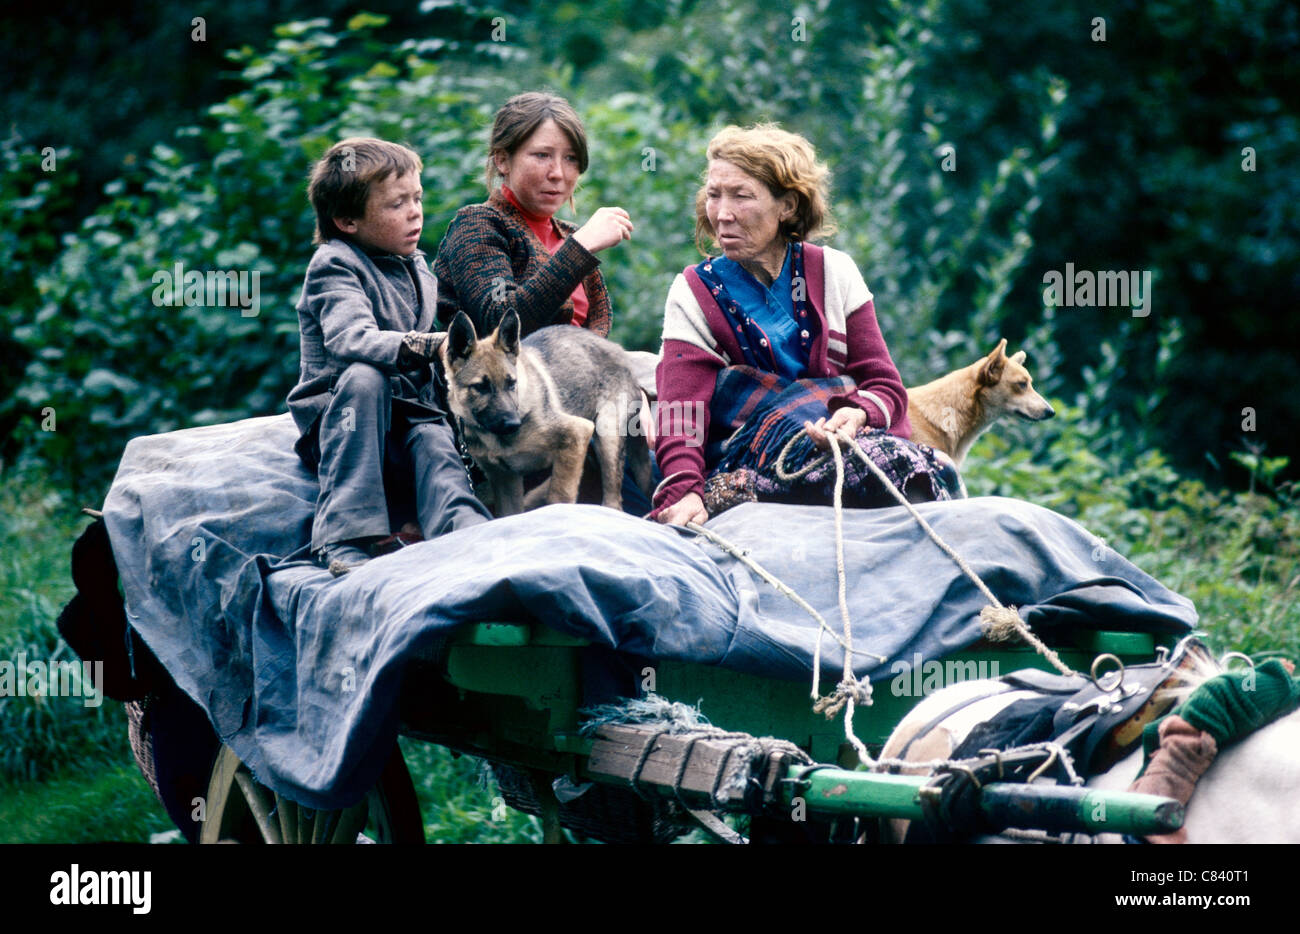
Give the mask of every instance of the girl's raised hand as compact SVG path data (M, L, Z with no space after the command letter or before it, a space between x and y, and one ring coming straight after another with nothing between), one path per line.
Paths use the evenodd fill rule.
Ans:
M627 212L623 208L606 206L598 209L589 219L572 237L590 253L594 254L618 244L623 240L630 239L634 226Z

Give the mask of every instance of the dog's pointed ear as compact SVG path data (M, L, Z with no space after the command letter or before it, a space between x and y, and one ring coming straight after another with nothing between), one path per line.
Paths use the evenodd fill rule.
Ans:
M520 321L516 311L511 307L501 319L497 333L497 342L504 353L513 356L518 356L520 344Z
M447 354L451 360L458 360L468 357L473 351L477 341L477 336L473 323L465 312L461 311L456 314L449 329L446 344Z
M1023 366L1026 358L1026 354L1023 350L1015 353L1009 358L1013 363Z
M1006 359L1005 353L1006 339L1002 339L997 346L985 359L979 371L978 376L979 384L987 386L994 385L1000 381Z

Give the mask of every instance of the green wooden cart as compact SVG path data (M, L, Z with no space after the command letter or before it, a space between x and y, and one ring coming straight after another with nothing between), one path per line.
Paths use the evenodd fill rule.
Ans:
M873 841L878 818L922 819L936 787L928 777L871 772L860 767L840 718L829 720L811 710L808 683L772 680L701 664L661 661L645 672L662 698L696 706L720 731L676 733L655 723L609 724L584 733L580 699L584 643L540 624L482 623L459 630L437 656L411 662L401 700L402 734L493 761L506 801L540 816L546 841L560 841L564 825L581 835L612 841L667 841L698 821L711 835L735 841L739 835L717 815L743 812L748 836L753 841ZM380 780L364 801L342 812L308 811L257 783L228 748L223 748L212 770L202 840L260 842L423 842L423 825L409 774L396 748ZM1183 808L1169 799L1126 793L1105 793L1076 786L991 782L980 787L979 806L990 825L1055 832L1160 833L1180 827ZM1158 647L1150 634L1093 631L1054 647L1069 666L1086 672L1096 657L1108 652L1128 664L1152 661ZM889 688L889 681L875 685L873 704L856 712L856 733L874 754L919 698ZM1049 667L1032 649L980 643L944 659L969 672ZM731 793L719 795L724 776Z

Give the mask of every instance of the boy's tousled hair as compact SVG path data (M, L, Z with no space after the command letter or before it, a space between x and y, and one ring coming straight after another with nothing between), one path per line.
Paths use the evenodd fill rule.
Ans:
M407 147L375 138L353 137L333 145L314 167L309 181L308 196L316 215L316 224L313 243L318 245L332 239L346 236L334 223L334 217L359 218L364 217L371 184L383 181L393 174L400 176L410 172L421 173L423 166L420 157Z

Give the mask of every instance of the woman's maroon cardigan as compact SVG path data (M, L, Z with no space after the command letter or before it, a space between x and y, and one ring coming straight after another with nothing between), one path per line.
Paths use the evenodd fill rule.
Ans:
M665 319L665 331L660 362L656 372L659 417L657 429L656 457L664 478L654 495L654 516L692 491L702 496L706 471L704 445L709 435L709 406L718 373L725 366L743 362L742 351L723 312L692 266L682 272L692 300L683 304L687 320L697 334L708 332L710 346L671 335L672 293ZM911 430L907 415L907 394L879 328L869 291L865 302L854 308L827 307L827 252L833 253L831 275L860 283L860 276L846 254L805 243L804 262L809 307L814 311L820 328L810 351L808 376L815 378L848 374L859 388L831 399L830 411L849 404L866 412L868 427L885 429L899 437L910 438ZM680 417L684 406L693 413L694 421ZM674 283L674 291L681 295L681 283ZM843 286L835 294L846 294Z

